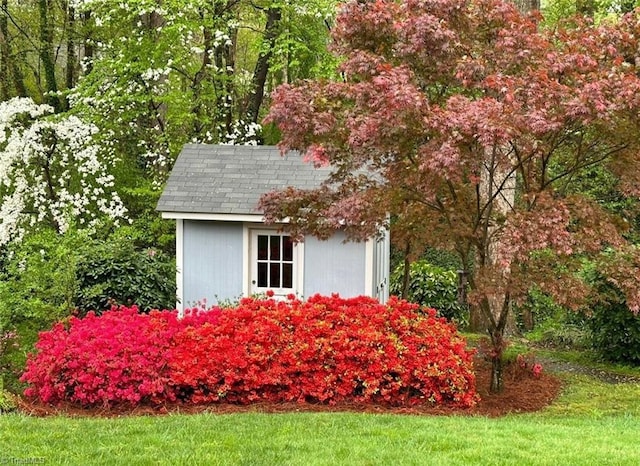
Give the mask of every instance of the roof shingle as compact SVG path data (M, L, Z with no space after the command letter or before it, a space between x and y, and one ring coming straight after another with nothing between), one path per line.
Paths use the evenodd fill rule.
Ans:
M217 214L258 214L257 206L260 196L269 191L291 187L306 189L317 188L329 176L330 168L316 168L310 163L304 163L299 153L291 152L283 157L276 146L228 146L197 144L189 144L184 146L176 161L156 208L163 212L175 212Z

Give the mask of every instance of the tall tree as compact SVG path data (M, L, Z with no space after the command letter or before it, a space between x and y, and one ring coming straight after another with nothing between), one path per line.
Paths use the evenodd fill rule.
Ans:
M72 93L75 111L106 128L105 137L116 152L126 155L135 167L162 183L174 157L186 141L234 143L256 143L260 138L258 121L271 86L270 71L282 69L283 55L280 51L289 47L289 67L296 72L297 63L307 63L290 44L291 36L281 37L282 17L288 24L303 20L321 34L313 43L316 52L315 63L322 62L317 58L325 56L327 34L324 22L330 13L333 0L317 0L318 6L308 2L304 8L297 2L229 0L211 0L159 2L137 1L126 2L86 0L76 7L76 15L92 12L89 23L97 48L91 69ZM314 72L311 68L299 74Z
M0 8L0 99L6 100L14 96L26 97L27 93L22 72L18 64L11 44L13 36L10 32L9 25L12 19L9 9L9 4L8 0L2 0Z
M62 111L62 107L58 93L58 88L54 58L54 26L51 20L51 16L50 0L38 0L39 26L40 33L39 56L41 62L44 69L44 76L46 85L45 92L47 102L58 112Z
M590 291L577 273L584 257L592 257L625 294L632 309L640 310L640 252L623 237L627 226L589 197L568 189L581 172L597 165L617 176L620 190L637 196L640 192L640 140L637 113L640 108L640 80L636 66L640 34L638 16L630 14L617 23L596 25L576 19L571 28L539 29L537 14L523 16L512 4L497 0L425 2L414 0L350 1L343 5L334 30L335 51L346 58L342 68L344 82L314 80L278 88L267 120L276 123L282 132L282 150L299 149L315 164L330 164L335 170L325 185L311 192L291 189L267 194L260 201L268 221L290 220L285 227L297 237L310 233L323 238L341 227L352 240L374 236L390 213L406 239L418 238L424 246L448 247L459 255L462 264L468 264L469 300L485 316L493 349L492 391L502 390L501 370L505 328L512 303L523 299L534 282L572 309L584 303ZM515 174L518 189L514 198L512 194L511 174Z
M265 86L269 69L270 62L278 33L279 24L282 17L282 12L280 7L276 5L268 8L266 12L266 23L264 31L264 40L258 56L254 70L252 82L252 88L249 96L249 100L247 112L249 120L254 123L258 122L259 113L264 97Z

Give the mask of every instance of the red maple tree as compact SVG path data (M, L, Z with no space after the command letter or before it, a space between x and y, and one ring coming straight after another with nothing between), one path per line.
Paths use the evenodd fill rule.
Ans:
M591 289L576 272L589 256L613 283L625 292L631 310L640 309L638 250L624 238L628 223L602 208L596 201L569 189L585 170L599 165L617 176L619 190L629 195L640 195L640 137L638 113L640 106L640 22L637 11L614 22L596 25L578 17L550 31L540 27L538 12L523 16L512 4L499 0L384 0L352 1L342 4L333 33L333 51L344 58L341 82L316 80L278 87L267 119L282 130L281 150L299 149L312 163L332 165L332 175L325 185L315 190L287 189L262 196L261 206L268 221L290 220L286 227L297 237L307 234L325 237L342 227L351 239L360 240L374 235L391 215L394 236L401 245L452 249L468 267L469 302L484 316L493 347L494 372L492 391L502 389L501 362L505 328L512 303L522 300L534 283L564 305L576 309L585 303Z

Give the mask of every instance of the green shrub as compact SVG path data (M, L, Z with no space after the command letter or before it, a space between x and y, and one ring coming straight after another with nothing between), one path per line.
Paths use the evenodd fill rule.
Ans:
M81 313L96 310L108 309L113 304L129 305L136 304L142 311L147 312L152 309L171 309L176 305L175 262L160 251L152 249L137 250L131 240L119 237L99 245L93 245L78 262L77 272L78 288L75 304Z
M424 306L436 309L440 315L454 321L463 326L468 322L468 308L458 302L458 276L456 271L432 265L424 260L420 260L411 264L407 300ZM394 295L401 295L402 291L404 272L404 265L400 265L391 273L390 292Z
M608 361L640 365L640 316L630 311L622 293L612 285L600 281L598 288L603 298L592 307L592 315L589 321L591 334L591 342L594 349L602 358Z
M18 378L26 360L26 354L31 351L39 332L50 327L53 323L70 315L77 289L75 270L79 247L85 241L84 237L71 232L61 235L46 230L26 237L22 243L12 245L4 256L4 266L0 271L0 336L10 334L14 336L9 344L0 345L0 375L6 389L15 392L22 390Z
M2 388L0 383L0 414L15 411L17 408L17 402L15 397L13 394Z

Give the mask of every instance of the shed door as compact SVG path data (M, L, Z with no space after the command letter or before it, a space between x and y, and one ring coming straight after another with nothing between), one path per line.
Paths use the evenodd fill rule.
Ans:
M285 296L291 293L297 294L298 272L298 252L299 247L293 243L290 236L273 230L251 230L251 283L250 290L251 294L264 293L268 290L272 290L276 296Z

